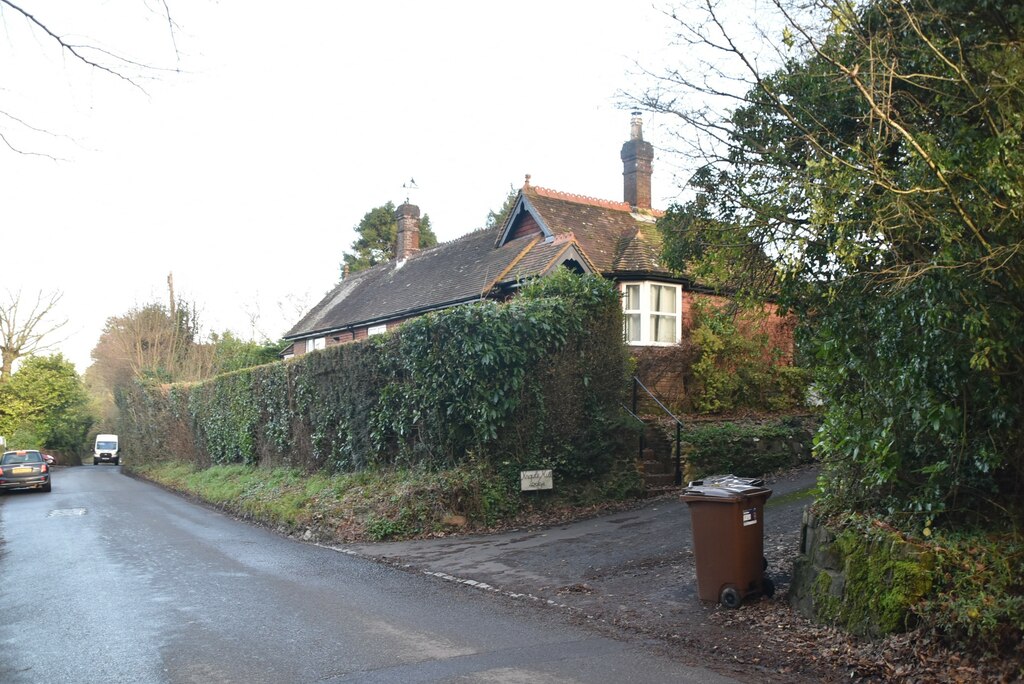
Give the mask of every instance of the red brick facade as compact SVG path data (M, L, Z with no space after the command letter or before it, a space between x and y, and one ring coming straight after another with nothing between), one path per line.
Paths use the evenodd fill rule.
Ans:
M631 348L631 353L636 362L636 375L660 400L671 408L682 410L687 404L686 378L696 354L691 342L691 335L695 325L695 303L720 307L730 303L726 297L684 291L682 308L683 326L682 338L679 344L670 346L635 346ZM767 304L763 315L749 316L739 321L738 326L742 332L751 334L760 333L768 335L769 350L779 352L778 364L792 365L794 356L794 332L796 321L793 316L778 316L776 304Z

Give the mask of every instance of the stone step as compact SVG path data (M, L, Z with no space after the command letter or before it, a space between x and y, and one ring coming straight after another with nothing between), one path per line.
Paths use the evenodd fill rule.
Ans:
M671 493L677 493L681 491L681 487L673 486L652 487L644 489L644 498L651 498Z
M648 489L662 487L675 487L675 477L674 473L666 473L664 474L646 474L644 478L645 485L645 489Z
M642 463L644 475L659 475L669 473L674 473L674 464L663 460L646 460Z

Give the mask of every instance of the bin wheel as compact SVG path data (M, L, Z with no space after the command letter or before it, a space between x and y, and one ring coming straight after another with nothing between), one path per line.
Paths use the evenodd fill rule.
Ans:
M738 591L733 587L729 586L722 590L720 596L720 603L727 608L734 609L739 608L742 601L742 598Z
M762 582L762 595L768 598L772 598L775 593L775 585L773 581L768 577L763 577Z
M768 562L766 558L767 557L763 557L763 570L767 570L768 566Z

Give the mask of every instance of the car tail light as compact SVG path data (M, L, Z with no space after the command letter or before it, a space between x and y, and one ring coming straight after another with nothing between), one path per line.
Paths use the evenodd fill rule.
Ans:
M0 476L3 476L4 472L2 467L0 467Z
M48 472L48 465L44 463L41 467L41 471L40 472L44 473Z

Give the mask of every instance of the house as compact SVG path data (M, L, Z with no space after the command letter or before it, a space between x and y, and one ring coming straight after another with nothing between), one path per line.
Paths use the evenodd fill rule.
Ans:
M395 260L347 276L284 335L293 344L285 355L295 355L380 334L424 313L487 298L502 300L512 296L524 280L545 275L562 265L580 273L597 273L616 282L623 295L626 343L636 346L642 366L656 367L660 357L656 350L677 347L691 321L695 299L714 296L709 290L660 264L660 236L655 223L662 212L651 208L653 146L643 139L641 118L634 113L629 140L621 148L625 194L622 202L597 199L534 186L527 177L505 222L494 229L480 230L429 249L419 250L419 208L406 202L395 210L398 228ZM674 386L670 374L650 380L671 400Z

